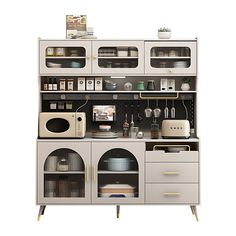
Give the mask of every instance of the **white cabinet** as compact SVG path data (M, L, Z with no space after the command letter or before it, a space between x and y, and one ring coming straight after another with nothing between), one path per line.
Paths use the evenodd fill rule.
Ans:
M145 143L143 142L138 143L134 144L133 142L92 142L92 166L93 170L92 193L92 203L111 204L123 204L130 203L128 204L144 203L144 157ZM130 163L128 170L122 171L115 171L108 168L107 162L112 160L112 158L127 158ZM132 197L124 197L126 193L122 193L123 189L118 195L116 191L116 186L121 185L121 184L126 187L130 186L134 189ZM106 189L106 193L110 196L105 196L103 190L108 184L111 189Z
M75 40L39 40L40 54L40 75L68 75L82 73L91 73L91 41Z
M149 41L151 42L145 41L145 74L166 75L180 75L185 76L189 75L196 76L196 41L183 41L185 42L177 41L164 41L166 42L158 41Z
M104 40L100 41L92 41L92 69L93 73L106 74L122 74L120 75L129 74L144 73L144 41L140 40L141 41L127 41L121 40L123 41L115 40Z
M144 41L140 40L140 41L98 40L60 40L56 41L52 40L40 40L40 75L65 75L82 74L120 74L144 74Z
M89 170L91 155L90 151L91 149L91 144L87 142L65 141L38 141L37 146L37 203L42 205L49 204L68 204L91 203L91 179Z

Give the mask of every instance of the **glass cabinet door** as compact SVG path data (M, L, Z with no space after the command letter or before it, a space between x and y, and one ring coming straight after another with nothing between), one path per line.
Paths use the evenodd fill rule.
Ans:
M71 74L78 73L91 73L91 42L87 41L71 40L63 40L61 41L40 41L40 74L54 74L73 73Z
M144 48L143 41L117 41L93 41L92 46L93 50L92 51L93 58L92 59L93 69L93 73L108 73L112 74L121 73L144 73Z
M145 150L144 143L137 143L137 147L135 143L119 142L118 143L112 142L103 143L103 145L94 142L92 145L92 156L93 154L92 163L93 172L92 191L92 203L112 203L116 204L129 203L129 204L136 203L143 203L144 201L144 148Z
M164 75L171 74L175 74L179 75L181 74L196 75L196 42L145 42L145 73L153 73L166 74Z
M50 142L52 141L44 142L39 141L38 144L38 199L38 203L42 204L59 203L90 203L90 180L89 176L90 148L90 144L86 143L64 142Z

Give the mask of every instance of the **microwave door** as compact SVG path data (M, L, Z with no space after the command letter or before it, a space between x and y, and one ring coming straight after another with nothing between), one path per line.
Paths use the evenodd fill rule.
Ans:
M75 118L74 114L70 113L41 113L40 116L40 137L75 137Z

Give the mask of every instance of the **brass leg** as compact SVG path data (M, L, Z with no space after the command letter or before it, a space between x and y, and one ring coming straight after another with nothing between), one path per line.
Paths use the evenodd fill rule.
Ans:
M120 205L117 205L116 208L116 217L119 218L120 214Z
M196 206L190 206L192 211L192 214L194 214L197 221L199 221L198 217L197 210Z
M38 217L37 219L39 222L41 215L43 215L46 207L46 205L41 205L39 209Z
M192 214L194 215L194 213L193 206L190 206Z

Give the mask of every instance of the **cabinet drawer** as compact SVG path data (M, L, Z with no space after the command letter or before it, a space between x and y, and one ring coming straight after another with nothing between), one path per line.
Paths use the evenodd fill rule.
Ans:
M146 184L146 203L176 204L198 204L198 184Z
M146 151L146 162L198 162L198 151L182 151L174 153L170 152L160 151Z
M198 163L146 163L146 182L149 183L154 183L152 182L161 183L178 183L182 182L189 183L197 183L198 181Z

